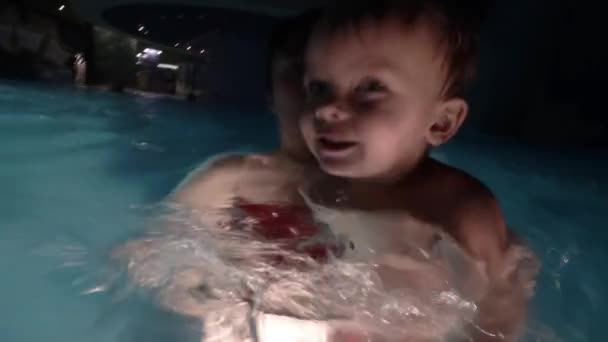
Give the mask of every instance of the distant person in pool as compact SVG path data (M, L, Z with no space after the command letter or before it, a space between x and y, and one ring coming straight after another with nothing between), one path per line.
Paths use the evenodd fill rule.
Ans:
M363 0L345 1L326 12L312 34L307 51L304 81L308 107L300 122L304 138L323 171L332 176L319 179L309 186L308 194L320 213L327 211L327 221L333 229L342 229L358 249L370 250L380 266L379 271L387 286L397 288L406 283L424 279L425 272L413 273L413 257L447 263L446 270L462 282L461 287L478 304L478 312L467 333L475 341L513 341L520 334L533 278L522 279L517 263L522 260L519 246L507 228L496 199L489 189L470 175L430 158L428 150L448 142L458 131L467 116L468 105L462 94L473 76L477 46L477 17L459 2L446 0L404 1ZM371 216L390 217L397 224L386 228L369 225L365 220ZM410 337L411 332L404 332L405 341L418 340ZM435 287L434 282L426 282L428 287Z
M73 66L74 81L77 86L81 87L85 86L86 82L86 78L87 64L83 53L77 53L75 56Z

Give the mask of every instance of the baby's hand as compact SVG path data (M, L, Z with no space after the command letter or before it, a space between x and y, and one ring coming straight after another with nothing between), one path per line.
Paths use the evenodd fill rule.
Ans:
M371 327L366 327L366 325L358 322L350 321L332 321L330 324L330 329L327 341L330 342L389 342L390 340L375 329Z
M328 342L366 342L371 341L368 336L360 332L344 331L339 330L334 332L329 336Z
M408 334L398 328L386 326L380 327L367 324L355 321L331 321L329 331L326 342L431 342L437 340L430 338Z

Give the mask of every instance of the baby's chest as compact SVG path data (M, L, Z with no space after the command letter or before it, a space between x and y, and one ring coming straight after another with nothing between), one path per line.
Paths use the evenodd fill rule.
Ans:
M375 257L386 254L407 255L419 259L428 259L434 244L439 238L437 229L421 221L410 218L406 215L396 213L374 214L355 212L338 212L332 214L330 219L325 221L329 226L332 232L340 239L346 242L349 247L347 251L351 256L366 257Z
M338 214L334 214L330 224L331 230L342 242L345 248L343 257L347 259L363 260L374 263L378 269L378 273L387 287L392 288L400 288L404 286L414 288L424 288L430 290L438 290L447 284L449 275L446 257L443 246L452 242L440 228L423 221L402 214L377 215L349 213L342 213L342 217Z

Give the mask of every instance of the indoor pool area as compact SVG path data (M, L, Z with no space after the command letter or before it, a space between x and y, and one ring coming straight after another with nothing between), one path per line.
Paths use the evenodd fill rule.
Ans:
M202 107L175 100L77 89L68 86L52 88L41 84L3 81L0 85L0 229L0 342L80 342L197 341L196 324L158 309L145 297L90 291L95 274L102 270L111 246L142 229L143 209L162 200L185 175L208 157L225 152L268 151L276 146L275 122L271 114L234 108ZM577 150L537 148L479 135L462 137L434 154L437 159L466 170L486 183L497 195L510 227L529 243L542 261L542 269L529 319L530 341L603 341L605 317L608 313L608 275L602 269L608 261L608 232L605 228L608 217L608 153L590 149Z

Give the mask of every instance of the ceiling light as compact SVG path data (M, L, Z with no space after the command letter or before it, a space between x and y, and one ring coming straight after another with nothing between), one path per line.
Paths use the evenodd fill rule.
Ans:
M160 50L152 48L145 48L143 51L144 53L149 54L153 54L158 55L162 54L162 50Z
M159 63L157 66L157 68L166 69L175 70L179 69L179 66L177 65L171 64L167 64Z

